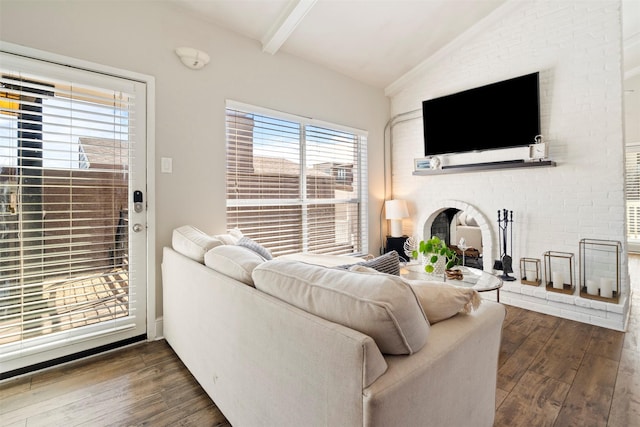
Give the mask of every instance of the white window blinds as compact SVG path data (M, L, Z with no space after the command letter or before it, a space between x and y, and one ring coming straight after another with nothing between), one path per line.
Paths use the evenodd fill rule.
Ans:
M144 313L134 313L136 293L129 287L129 248L127 231L130 167L133 157L135 85L117 78L34 60L23 59L6 54L2 59L0 71L0 362L21 360L55 346L62 347L99 335L112 334L116 330L144 326Z
M300 252L324 254L348 254L367 252L366 185L366 136L364 132L235 103L228 103L226 112L227 146L226 186L227 190L227 224L229 228L237 227L245 234L268 248L276 255Z
M640 240L640 144L628 146L626 152L626 171L625 189L627 217L627 238L636 241Z

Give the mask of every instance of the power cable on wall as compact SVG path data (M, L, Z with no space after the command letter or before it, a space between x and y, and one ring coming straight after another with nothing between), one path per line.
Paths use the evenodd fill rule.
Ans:
M384 202L391 199L393 195L393 186L392 177L387 169L387 163L389 163L389 170L392 165L393 129L393 127L399 124L414 120L421 119L422 116L417 117L403 118L413 114L422 113L422 109L417 109L395 115L386 123L383 134L383 162L384 196L382 205L380 211L379 220L380 240L381 246L379 251L380 255L384 253L384 235L383 229L384 219L383 221ZM389 132L388 147L389 156L387 161L387 131ZM389 187L390 191L388 191L387 183L387 179L389 179Z

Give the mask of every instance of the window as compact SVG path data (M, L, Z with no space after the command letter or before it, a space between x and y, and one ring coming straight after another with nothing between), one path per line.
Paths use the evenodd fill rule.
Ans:
M228 103L226 111L227 147L226 185L227 197L227 224L229 228L238 227L243 233L271 250L274 255L302 252L321 254L358 254L367 252L366 134L361 131L235 103Z
M628 145L626 151L626 174L625 189L626 199L627 221L627 237L630 243L636 244L640 242L640 145Z

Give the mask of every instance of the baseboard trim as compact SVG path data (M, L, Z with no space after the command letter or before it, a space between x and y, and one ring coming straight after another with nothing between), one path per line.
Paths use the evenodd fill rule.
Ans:
M158 318L156 318L155 325L155 336L151 339L155 340L159 340L164 338L163 329L163 318L162 316Z

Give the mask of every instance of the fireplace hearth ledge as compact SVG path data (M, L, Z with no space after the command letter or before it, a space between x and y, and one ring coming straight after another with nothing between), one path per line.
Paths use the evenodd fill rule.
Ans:
M509 283L505 282L500 291L500 301L507 305L511 305L537 312L593 325L619 331L626 331L629 309L629 295L621 295L620 300L617 304L583 298L578 295L569 295L547 291L544 286L534 287L517 282Z

